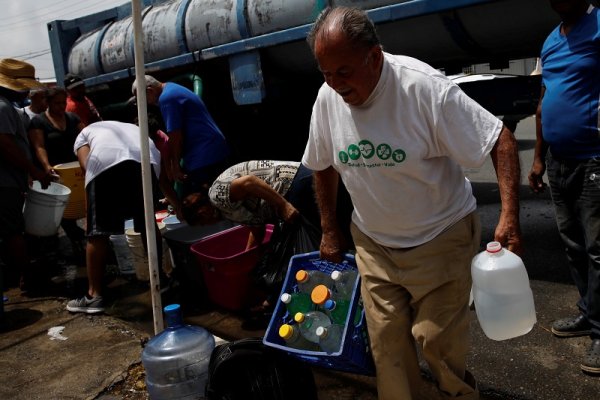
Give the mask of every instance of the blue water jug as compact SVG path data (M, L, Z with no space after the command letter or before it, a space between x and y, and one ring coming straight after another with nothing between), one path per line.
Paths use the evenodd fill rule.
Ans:
M215 345L215 341L213 335L203 328L184 324L179 303L164 307L165 315L168 327L149 341L142 352L142 363L146 372L146 382L149 395L151 400L176 399L198 399L204 397L210 357Z

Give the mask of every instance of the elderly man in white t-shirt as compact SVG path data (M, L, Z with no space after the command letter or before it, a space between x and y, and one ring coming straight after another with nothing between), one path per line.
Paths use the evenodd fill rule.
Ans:
M86 263L88 278L88 290L85 296L69 301L66 308L71 312L81 312L91 314L104 312L104 301L102 295L104 269L110 249L109 237L113 234L123 234L124 221L128 218L133 218L135 231L141 232L145 245L144 205L141 172L141 155L139 126L115 121L101 121L89 125L82 130L75 140L74 149L80 164L85 173L85 181L87 204L87 232ZM149 140L150 157L153 173L153 184L157 185L157 178L160 174L160 154L153 142ZM158 256L161 260L161 239L159 230L155 225Z
M475 380L466 370L465 360L468 349L468 302L471 283L470 262L480 245L480 227L470 183L460 167L480 167L489 153L497 170L502 208L494 238L512 250L520 253L520 234L518 214L519 163L515 138L502 122L478 105L442 74L428 65L409 57L396 56L383 52L373 24L362 10L341 8L325 9L316 21L308 40L325 80L314 105L308 141L302 163L315 172L315 181L323 231L321 256L336 262L344 249L335 218L335 191L340 176L349 191L354 207L352 228L372 350L376 364L379 399L420 399L424 389L414 343L418 343L443 395L450 398L478 399Z

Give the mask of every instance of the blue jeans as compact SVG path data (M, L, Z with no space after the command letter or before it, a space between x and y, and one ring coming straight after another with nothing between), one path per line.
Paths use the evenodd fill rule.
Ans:
M581 312L592 325L592 338L600 338L600 158L594 158L587 160L561 160L553 158L548 152L547 163L547 172L560 235L566 247L566 252L572 277L580 294L580 298L577 304Z

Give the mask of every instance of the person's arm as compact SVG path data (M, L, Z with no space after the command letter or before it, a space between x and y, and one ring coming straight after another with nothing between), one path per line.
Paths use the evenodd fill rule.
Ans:
M84 174L85 174L87 167L87 163L89 156L90 150L90 146L86 144L78 148L76 152L79 163L82 169Z
M45 146L44 132L40 129L30 129L28 132L28 137L35 156L40 163L44 170L52 172L52 167L49 162L47 152Z
M168 133L169 139L168 144L169 148L168 177L171 181L183 181L186 177L184 173L181 168L180 163L182 151L183 143L183 131L179 130L173 130Z
M548 146L543 137L542 125L541 121L542 113L542 102L545 92L545 87L542 86L540 97L536 112L536 143L534 153L534 157L531 169L528 176L529 184L530 187L535 193L544 192L544 183L542 179L546 169L545 161L545 157L548 150Z
M183 221L183 217L181 213L181 203L175 191L173 186L173 182L169 180L167 170L167 159L161 159L161 165L162 163L161 172L159 178L159 186L168 203L172 206L178 219Z
M504 126L491 152L492 161L497 175L500 196L502 205L498 224L495 231L495 240L499 242L513 252L517 254L521 254L521 238L519 216L519 196L520 174L520 167L518 155L517 142L512 132Z
M89 124L96 122L103 120L102 119L97 109L92 101L86 96L85 99L88 105L90 112L90 119Z
M32 179L40 181L42 188L46 190L53 178L49 171L43 171L36 167L27 157L14 141L14 136L10 134L0 133L0 158L7 161L7 163L28 173Z
M231 182L230 189L230 200L234 202L241 201L253 197L257 197L263 199L276 210L277 215L286 222L292 222L298 217L299 213L297 209L263 180L253 175L247 175L235 179Z
M343 260L343 253L347 250L345 240L338 223L336 214L338 185L339 181L339 175L335 169L331 166L324 170L314 172L314 184L316 197L321 216L321 225L323 233L320 246L320 252L321 258L338 263Z
M246 247L246 250L253 248L261 244L264 238L266 226L251 226L250 228L249 226L250 232L247 243Z

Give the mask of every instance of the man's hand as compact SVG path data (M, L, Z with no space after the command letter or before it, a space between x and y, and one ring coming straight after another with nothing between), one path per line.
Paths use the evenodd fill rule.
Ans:
M187 178L187 176L178 164L172 164L171 175L170 179L173 181L182 182L184 182Z
M52 181L56 180L56 178L54 174L53 174L49 171L43 171L36 168L32 171L31 172L31 176L33 180L36 180L40 182L42 189L47 189Z
M287 223L290 224L294 223L300 215L299 211L289 202L285 200L282 206L278 211L278 213L279 217Z
M534 160L530 171L528 177L530 187L535 193L539 193L544 192L546 184L544 183L542 178L545 172L546 167L544 163L540 160Z

